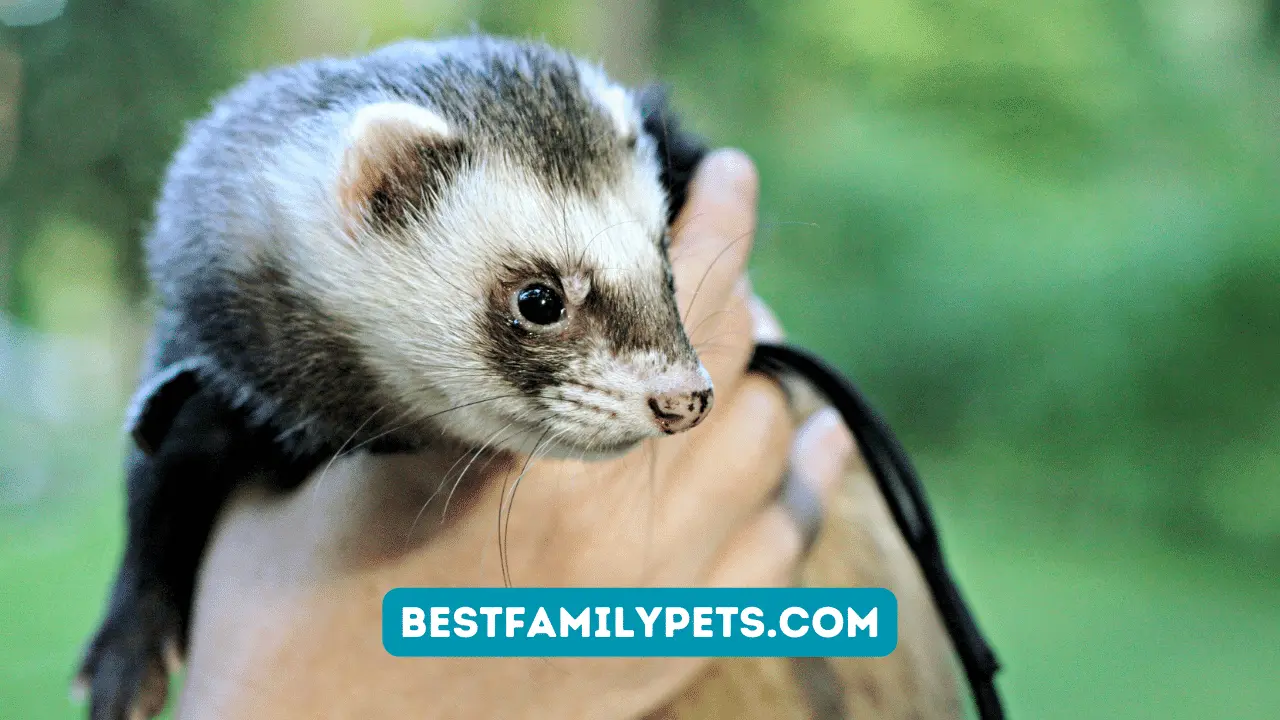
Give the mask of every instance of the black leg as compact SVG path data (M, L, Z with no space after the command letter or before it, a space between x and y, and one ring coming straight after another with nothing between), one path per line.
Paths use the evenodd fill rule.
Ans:
M268 446L244 431L243 419L205 394L196 394L183 404L163 442L149 455L134 449L127 461L128 525L126 547L105 617L86 653L78 680L89 690L91 720L120 720L157 715L165 704L170 667L184 651L198 566L216 518L233 487L263 463Z

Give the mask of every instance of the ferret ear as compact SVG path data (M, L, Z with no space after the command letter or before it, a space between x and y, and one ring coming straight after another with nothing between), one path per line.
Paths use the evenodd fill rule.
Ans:
M689 185L697 166L708 151L703 139L682 129L678 120L672 112L668 103L669 90L666 86L654 84L643 88L638 94L637 99L642 120L642 130L655 140L659 162L662 169L661 180L668 195L669 223L673 222L683 207L687 199Z
M154 454L162 444L178 414L187 401L201 390L198 370L204 361L197 358L188 360L164 367L144 383L135 394L126 416L126 426L138 447L149 455Z
M356 112L346 130L346 144L338 182L339 205L350 229L362 227L386 233L402 229L429 211L467 159L464 145L443 117L421 106L406 102L382 102L365 106Z

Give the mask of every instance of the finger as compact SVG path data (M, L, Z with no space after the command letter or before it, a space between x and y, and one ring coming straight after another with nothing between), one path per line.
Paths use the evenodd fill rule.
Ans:
M787 466L794 430L784 394L775 382L761 375L750 375L745 378L739 391L720 412L689 433L690 438L673 458L677 480L664 488L658 500L662 513L657 529L666 537L679 538L688 534L690 528L698 528L698 546L705 549L700 558L689 558L699 563L709 562L719 550L720 545L776 495Z
M675 232L672 247L673 269L679 307L688 327L694 326L709 315L722 309L744 269L752 247L755 225L758 182L754 166L745 154L736 150L722 150L711 154L701 163L691 183L688 203L674 224Z
M799 431L793 444L791 456L792 468L779 503L772 504L727 543L710 576L709 584L714 587L770 587L790 584L798 563L809 548L816 531L804 526L813 522L814 515L798 519L794 496L802 495L818 502L806 502L805 507L818 507L817 520L820 524L822 510L829 506L845 467L853 452L853 440L836 412L829 408L814 414Z
M792 447L789 470L782 486L779 502L794 522L802 538L805 550L812 546L820 530L825 514L853 451L853 440L839 415L833 408L827 407L813 414L800 430Z
M781 343L785 338L785 334L779 321L773 312L758 296L751 294L748 299L747 304L752 317L755 341L762 343Z
M783 508L776 504L770 506L728 543L712 569L707 582L709 587L775 587L791 585L803 548L803 540L799 530Z
M750 360L756 344L762 342L782 343L785 336L780 324L773 312L752 292L748 278L744 272L736 285L727 306L689 329L690 339L711 376L716 392L722 397L730 396Z
M691 342L704 366L710 375L718 402L726 401L733 396L744 375L755 346L753 334L753 321L747 302L751 292L744 275L726 304L717 312L707 316L688 329Z

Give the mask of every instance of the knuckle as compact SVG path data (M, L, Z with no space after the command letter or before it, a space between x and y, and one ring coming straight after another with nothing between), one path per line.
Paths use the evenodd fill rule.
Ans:
M759 374L752 373L746 376L739 391L746 412L753 421L748 424L754 439L760 445L784 453L790 448L796 431L785 393L779 385L771 379Z
M799 530L783 509L774 504L763 516L756 528L757 541L758 575L755 581L775 585L788 584L802 558L803 552L803 543Z
M691 318L690 327L694 328L692 341L712 379L716 392L726 398L734 393L736 386L746 369L754 348L750 315L742 304L735 300L726 307L715 317L704 322Z

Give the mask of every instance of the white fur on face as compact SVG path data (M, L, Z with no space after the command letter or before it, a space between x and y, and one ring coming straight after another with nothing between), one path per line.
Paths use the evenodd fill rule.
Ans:
M488 340L481 334L495 270L505 259L549 258L560 268L569 303L580 302L590 288L590 277L606 278L613 284L661 282L664 261L656 240L665 229L665 198L652 169L637 167L614 192L605 192L597 199L554 197L527 173L496 157L458 176L431 215L403 238L343 237L342 212L332 206L327 224L313 218L287 249L290 263L307 292L358 330L357 344L368 354L365 359L407 409L406 423L441 413L434 422L462 441L528 451L531 441L547 438L551 450L567 454L583 450L578 440L591 436L591 443L607 449L658 434L646 398L671 384L664 378L674 359L656 357L616 357L602 340L591 355L570 368L582 383L550 389L541 403L531 401L492 368L482 352Z
M373 363L402 397L432 413L468 403L480 403L448 414L441 424L465 440L483 443L496 433L512 435L502 446L516 447L542 435L538 427L558 428L575 437L594 433L604 422L626 429L622 437L601 437L597 442L609 445L655 433L642 381L619 382L625 373L604 374L593 371L608 365L603 347L594 362L581 365L581 383L574 398L605 409L583 418L583 407L558 407L557 415L549 415L494 372L481 353L488 340L478 336L496 268L505 259L548 258L560 269L572 303L575 288L585 296L583 273L607 278L612 282L657 282L662 276L662 257L655 240L663 230L664 199L655 181L626 183L622 192L606 193L598 201L552 197L533 179L510 165L492 162L460 178L412 246L378 261L382 268L405 264L417 270L394 275L404 281L396 288L384 283L363 290L370 296L399 298L397 303L384 303L362 344L370 350ZM384 332L391 327L418 329L416 336ZM427 327L424 318L440 325ZM503 430L514 419L518 426Z
M590 378L590 384L567 383L551 390L549 407L555 412L560 425L577 428L582 435L594 438L599 447L622 446L634 438L654 435L652 417L647 407L647 398L658 393L687 391L692 388L711 387L711 378L703 366L675 362L664 353L656 351L638 352L620 357L602 342L590 353L578 359L569 372L572 377Z
M332 182L342 171L342 153L320 154L305 150L281 155L268 177L293 233L278 249L303 290L356 330L353 339L384 386L402 405L388 423L405 424L429 420L464 443L528 451L531 441L543 440L555 454L576 454L590 446L607 452L659 434L648 406L649 395L676 387L701 388L709 384L701 367L655 351L619 357L602 337L588 354L567 365L572 381L547 389L537 401L526 396L491 366L483 351L490 339L483 336L496 274L505 262L539 258L559 268L569 304L581 303L596 278L617 286L664 282L664 260L658 241L666 229L666 200L654 161L640 154L628 159L622 180L590 197L553 194L513 158L488 153L454 177L426 217L417 218L408 232L398 237L376 236L363 224L354 233ZM383 103L358 111L345 127L346 138L360 138L403 122L422 131L449 133L450 129L433 112L405 109L402 103ZM612 85L597 84L587 72L584 82L616 121L620 133L636 132L640 121L629 96Z
M639 116L631 94L624 88L610 81L600 68L582 63L580 69L584 86L607 113L621 138L635 138L639 131Z

